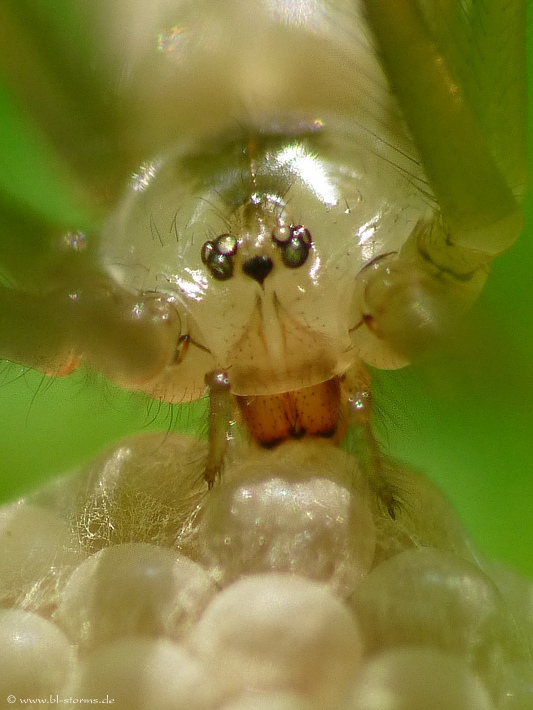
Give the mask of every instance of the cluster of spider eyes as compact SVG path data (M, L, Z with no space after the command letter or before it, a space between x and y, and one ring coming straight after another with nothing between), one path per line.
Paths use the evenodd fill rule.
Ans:
M216 279L222 281L228 280L233 276L234 270L233 256L237 253L239 243L236 237L227 233L219 236L214 240L207 241L202 248L201 255L202 261L208 268L212 276ZM272 241L279 247L282 261L287 268L300 268L306 261L313 243L309 230L303 225L291 226L280 234L272 234ZM255 260L260 259L271 262L268 256L254 257Z

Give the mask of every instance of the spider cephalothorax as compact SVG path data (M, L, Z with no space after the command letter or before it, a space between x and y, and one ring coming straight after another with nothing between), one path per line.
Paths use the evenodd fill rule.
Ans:
M363 427L370 451L369 475L379 459L366 417L356 416L350 403L360 400L366 364L384 368L401 367L441 336L481 291L492 257L511 246L523 223L519 204L525 184L523 46L514 40L523 27L523 6L518 2L484 8L419 0L333 2L282 3L253 0L223 3L160 0L150 7L118 1L91 5L99 20L88 35L94 40L93 61L83 77L92 99L81 122L73 92L71 113L62 113L22 85L23 100L37 108L52 142L71 159L73 175L83 179L94 217L88 233L65 224L41 270L35 269L31 296L24 289L24 278L0 289L3 337L0 356L63 376L83 362L124 386L170 402L198 399L221 372L226 374L225 389L211 388L211 398L232 397L253 439L267 447L289 438L322 437L338 442L349 423ZM87 129L90 140L76 149L68 131L59 129L70 117L77 130ZM42 36L17 24L17 12L6 8L4 20L37 44ZM487 56L505 56L511 70L498 76L487 67ZM208 481L222 468L223 445L206 465ZM75 86L66 60L62 88ZM227 437L226 426L211 420L221 440Z

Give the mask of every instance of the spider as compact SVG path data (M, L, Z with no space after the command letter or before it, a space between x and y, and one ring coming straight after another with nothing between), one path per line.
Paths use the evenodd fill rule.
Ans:
M521 228L525 173L523 32L524 3L394 2L303 2L172 2L79 3L76 17L91 39L92 67L81 66L74 38L57 61L60 32L49 35L44 2L31 26L25 21L26 3L4 3L3 21L39 63L21 75L15 54L7 53L3 68L61 156L67 160L76 186L72 191L91 215L84 224L37 222L6 206L3 217L13 233L38 230L49 247L42 258L23 268L8 231L3 259L7 282L0 295L4 337L0 355L48 374L65 376L83 362L120 385L174 403L210 394L210 449L205 473L209 485L222 473L230 422L239 415L257 445L275 446L287 438L324 437L337 444L350 424L358 431L369 480L391 517L396 514L396 493L380 467L380 452L370 426L371 388L366 367L399 368L448 335L456 318L478 298L494 256L510 248Z

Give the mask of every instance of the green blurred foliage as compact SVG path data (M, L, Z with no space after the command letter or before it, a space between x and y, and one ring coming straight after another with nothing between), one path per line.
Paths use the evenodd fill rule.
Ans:
M398 372L375 373L378 408L378 429L388 452L431 477L449 496L482 551L533 577L533 366L533 199L530 195L525 205L527 223L522 237L510 252L496 259L486 289L471 318L464 342L430 363ZM197 434L205 433L205 402L172 408L120 390L83 371L65 379L52 380L9 363L0 370L0 497L5 500L22 494L34 486L85 461L108 444L128 434L148 429L178 429ZM67 198L61 167L34 129L16 109L4 87L0 87L0 190L11 198L49 216L60 215L74 221L83 218ZM533 46L529 46L529 66L533 69Z

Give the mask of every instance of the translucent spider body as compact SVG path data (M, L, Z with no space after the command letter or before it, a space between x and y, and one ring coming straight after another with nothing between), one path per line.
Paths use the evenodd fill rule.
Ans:
M89 87L95 100L83 119L95 150L76 147L40 107L49 137L87 183L95 205L105 203L105 217L98 217L98 239L65 225L61 256L48 262L42 273L19 278L21 289L1 287L2 356L62 376L83 362L120 384L170 402L196 399L204 393L207 374L211 398L210 444L205 478L211 483L221 469L234 403L255 440L266 447L309 434L339 440L350 422L365 432L369 474L391 511L395 503L383 477L369 423L369 385L364 364L385 368L400 367L445 333L455 317L479 295L493 257L510 246L521 228L519 201L524 189L523 2L430 2L425 0L301 2L120 2L91 4L98 22ZM36 41L9 2L3 14L18 32ZM21 87L25 101L33 102L30 85Z

